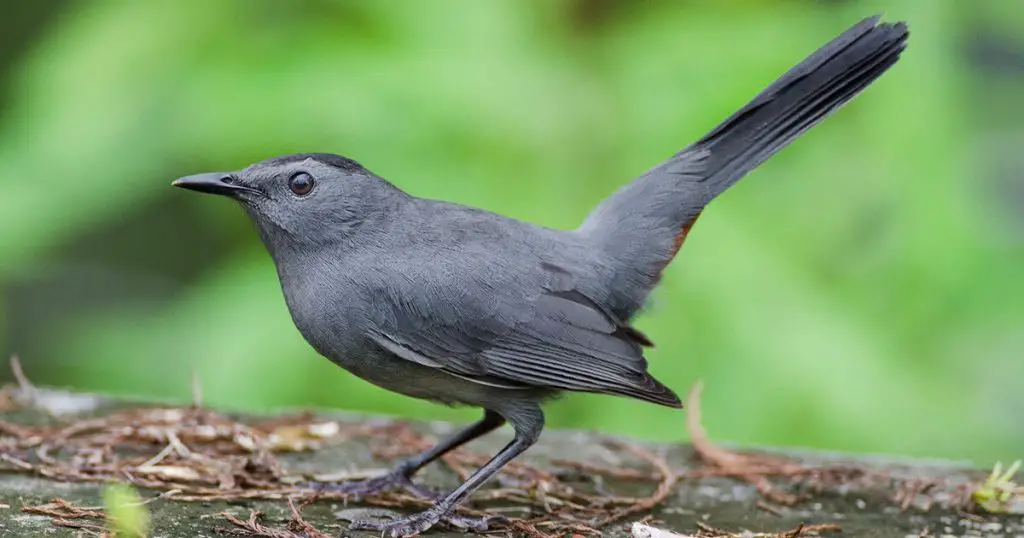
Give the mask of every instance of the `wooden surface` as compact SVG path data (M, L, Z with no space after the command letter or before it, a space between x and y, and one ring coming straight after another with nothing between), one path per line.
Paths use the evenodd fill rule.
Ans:
M224 511L246 521L253 510L263 511L264 536L317 536L296 526L287 500L310 497L295 476L358 475L360 470L388 468L390 461L454 430L449 424L411 424L328 413L305 416L231 418L186 408L156 411L140 404L39 389L28 406L8 402L0 438L0 536L96 536L105 523L94 514L102 511L104 481L109 471L135 483L143 499L166 495L145 505L151 519L149 537L175 538L217 536L217 532L247 532L227 520ZM742 457L713 446L703 459L691 445L647 445L588 433L548 430L517 466L473 496L472 508L532 521L531 525L513 528L509 533L582 534L609 518L616 520L601 527L604 536L629 536L632 522L654 517L651 525L685 535L716 536L711 527L729 533L777 533L805 525L834 525L842 529L842 536L996 536L1024 538L1024 505L1017 499L1006 504L1004 515L967 515L955 507L985 480L987 472L948 462L931 462L808 452L770 453ZM442 490L459 483L455 469L469 470L509 440L510 432L502 430L475 443L450 462L429 466L419 480ZM366 506L326 495L302 508L303 520L328 536L374 534L349 532L334 514L349 508ZM249 445L249 440L227 438L244 434L263 444L276 434L278 449L289 443L314 443L315 449L254 456L234 444ZM215 450L193 437L191 422L236 428ZM109 452L83 464L84 447L114 438ZM404 512L412 501L402 496L387 496L376 500ZM137 471L143 459L164 472L150 475ZM428 533L432 537L464 535L441 527ZM587 502L608 502L606 508L567 507ZM77 509L47 504L59 497ZM579 531L566 530L572 518L579 519ZM41 460L37 449L51 441L61 446L46 447ZM102 469L112 461L120 466L116 472ZM177 431L174 444L167 441L167 431ZM57 525L69 522L87 527L76 529ZM176 444L186 447L188 457L179 454ZM168 494L177 481L182 492ZM78 508L95 509L92 518ZM27 514L24 507L45 506Z

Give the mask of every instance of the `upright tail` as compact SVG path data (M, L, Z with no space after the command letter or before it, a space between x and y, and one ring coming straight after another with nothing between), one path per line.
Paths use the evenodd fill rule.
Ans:
M627 320L640 306L682 244L691 226L708 203L752 170L854 97L896 63L905 47L909 33L905 23L879 23L879 16L861 21L792 68L743 107L699 140L621 189L603 202L590 214L577 232L591 236L608 255L615 270L613 308L620 317Z

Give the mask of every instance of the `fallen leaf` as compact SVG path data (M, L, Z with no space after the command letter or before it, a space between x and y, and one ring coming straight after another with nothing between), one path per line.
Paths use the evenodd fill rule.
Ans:
M319 446L318 441L335 435L341 430L337 422L329 422L284 426L277 428L268 435L268 449L276 451L301 451L313 449Z
M638 522L632 524L631 536L634 538L690 538L690 536L683 535L666 530L654 527Z
M157 465L155 466L141 466L136 468L135 472L159 477L168 480L191 481L199 481L202 477L199 472L194 469L189 467L168 465Z

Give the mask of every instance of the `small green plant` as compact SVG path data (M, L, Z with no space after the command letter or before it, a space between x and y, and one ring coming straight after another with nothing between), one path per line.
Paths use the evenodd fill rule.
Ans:
M972 493L972 499L977 506L990 513L998 514L1009 512L1014 498L1018 491L1018 486L1011 480L1020 468L1022 462L1019 460L1012 463L1007 470L1003 473L1001 463L997 462L987 480Z
M129 486L120 484L112 484L104 490L103 496L108 522L108 529L115 538L145 538L149 528L149 514L143 502L137 492Z

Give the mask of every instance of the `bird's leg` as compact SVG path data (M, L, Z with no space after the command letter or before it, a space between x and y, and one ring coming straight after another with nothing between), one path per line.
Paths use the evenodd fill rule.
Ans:
M515 430L515 438L482 467L475 472L461 485L449 494L438 500L425 511L401 518L389 520L356 520L351 522L349 528L353 530L370 530L383 531L394 538L414 536L441 522L462 530L487 531L490 522L503 519L499 516L483 518L471 518L457 515L453 512L460 503L509 462L535 443L543 427L543 415L538 405L534 404L526 408L517 408L515 414L507 415Z
M357 498L375 494L397 488L403 489L414 495L425 498L437 498L438 494L428 488L416 484L410 479L418 470L456 448L492 431L504 424L505 420L501 415L488 410L481 420L442 441L433 447L413 457L401 462L387 474L362 481L339 484L316 484L313 488L323 491L337 492Z

